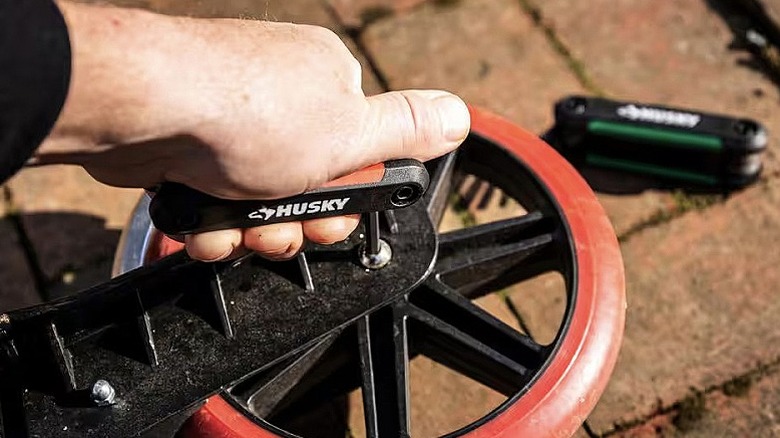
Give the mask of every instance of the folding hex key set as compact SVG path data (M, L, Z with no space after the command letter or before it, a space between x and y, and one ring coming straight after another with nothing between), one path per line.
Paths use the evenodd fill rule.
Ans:
M768 135L764 126L754 120L635 102L624 102L591 97L569 96L555 104L555 126L546 137L568 160L578 166L588 165L655 177L680 185L704 189L728 191L741 188L756 181L762 170L761 157L767 146Z
M422 354L505 395L507 400L478 420L450 434L475 437L572 435L594 406L613 368L622 335L625 307L622 263L614 233L596 198L574 169L537 137L495 116L472 108L472 134L458 151L422 166L408 160L366 169L357 179L343 180L290 201L229 203L171 185L162 188L151 201L142 199L120 241L114 279L68 298L0 315L2 432L4 437L265 437L296 436L289 419L317 404L361 388L368 437L410 436L409 360ZM363 212L369 217L348 240L331 246L311 245L297 261L273 263L252 255L233 262L209 264L192 261L179 251L182 246L152 226L149 210L161 229L173 234L310 217ZM547 272L559 272L565 283L566 308L556 338L545 346L497 319L471 301ZM451 198L466 175L486 181L517 202L527 211L507 219L442 233L436 231Z

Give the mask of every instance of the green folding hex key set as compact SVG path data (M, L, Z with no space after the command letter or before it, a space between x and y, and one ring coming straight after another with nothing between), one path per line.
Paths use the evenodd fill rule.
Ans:
M552 141L561 153L576 165L582 164L648 175L679 183L726 190L737 189L756 181L762 169L761 156L767 145L767 131L761 124L753 120L669 107L611 100L592 97L570 96L558 102L555 107L556 123L552 133Z

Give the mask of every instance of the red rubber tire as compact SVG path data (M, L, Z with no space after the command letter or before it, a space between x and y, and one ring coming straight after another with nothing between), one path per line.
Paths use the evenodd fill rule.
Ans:
M577 298L567 331L556 353L547 367L525 394L478 427L465 434L468 438L570 437L583 423L603 392L615 364L622 338L626 305L623 266L618 244L612 227L594 194L574 168L538 137L499 117L477 108L471 108L472 132L506 148L532 169L557 201L569 225L577 262ZM221 397L215 396L193 415L182 430L182 438L271 438L279 436L264 429L242 414ZM181 249L181 245L168 240L159 244L153 254L159 257Z

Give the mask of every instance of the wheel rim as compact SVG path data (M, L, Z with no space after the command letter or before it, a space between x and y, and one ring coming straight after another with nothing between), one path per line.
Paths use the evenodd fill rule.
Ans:
M531 211L523 216L440 235L439 255L434 274L420 287L402 299L362 319L337 336L329 337L299 356L231 388L222 398L214 397L187 423L184 436L297 436L273 425L294 410L307 407L299 401L312 399L312 393L328 396L362 385L368 436L405 436L409 434L408 366L410 358L421 353L506 395L508 400L476 421L446 436L565 436L573 433L595 404L614 365L622 333L625 304L621 261L614 234L594 196L574 170L536 137L484 111L472 110L473 133L456 157L440 160L432 169L432 187L426 195L430 213L437 222L444 213L451 189L466 172L491 182ZM550 345L541 346L471 303L470 299L550 270L561 272L566 282L567 305L559 333ZM147 231L140 250L137 242L132 251L149 259L181 249L181 245ZM121 254L117 261L132 259Z

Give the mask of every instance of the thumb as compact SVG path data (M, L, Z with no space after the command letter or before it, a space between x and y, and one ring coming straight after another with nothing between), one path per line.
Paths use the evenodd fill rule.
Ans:
M424 161L443 155L453 150L463 142L469 132L470 124L470 116L468 108L461 99L450 93L437 90L406 90L386 93L367 98L369 109L364 132L365 164L372 164L391 159L412 158Z

